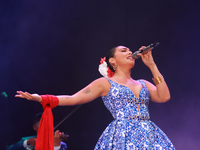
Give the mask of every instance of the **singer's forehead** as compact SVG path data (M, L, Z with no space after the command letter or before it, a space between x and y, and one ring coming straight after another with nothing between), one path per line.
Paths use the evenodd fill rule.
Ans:
M130 50L130 49L124 46L118 46L117 49L122 50L122 49L126 49Z

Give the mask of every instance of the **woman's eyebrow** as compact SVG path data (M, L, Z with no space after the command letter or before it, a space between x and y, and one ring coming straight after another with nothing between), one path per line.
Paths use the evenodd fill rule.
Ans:
M121 50L127 50L129 48L121 48Z
M121 48L121 50L126 50L131 51L129 48Z

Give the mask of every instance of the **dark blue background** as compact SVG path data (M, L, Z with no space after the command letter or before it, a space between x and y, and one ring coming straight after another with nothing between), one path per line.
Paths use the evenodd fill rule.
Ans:
M157 0L150 1L146 0L135 1L131 0L56 0L25 0L1 0L0 6L0 92L6 92L8 97L1 95L0 102L0 117L1 149L6 149L6 146L20 140L22 136L28 136L34 134L32 127L31 120L36 113L43 111L42 106L38 103L13 97L17 90L27 91L31 93L60 95L58 94L73 94L101 76L98 71L98 67L100 58L105 56L106 52L114 46L123 45L129 47L132 51L136 51L143 45L148 45L154 42L160 42L159 46L153 50L154 59L160 71L163 75L168 85L171 92L171 99L168 103L159 104L151 102L149 107L152 120L164 131L173 143L177 150L198 150L200 146L200 129L199 131L200 120L199 116L200 112L200 88L199 69L200 61L199 56L200 52L200 22L199 18L200 14L200 0L185 1L181 0L169 0L165 1ZM100 97L94 101L83 105L61 125L59 127L60 130L69 134L70 138L67 142L69 150L92 150L101 134L108 124L112 121L112 117L105 107ZM150 70L138 59L132 71L132 78L137 79L142 78L151 81L152 76ZM53 108L55 126L77 106L59 107Z

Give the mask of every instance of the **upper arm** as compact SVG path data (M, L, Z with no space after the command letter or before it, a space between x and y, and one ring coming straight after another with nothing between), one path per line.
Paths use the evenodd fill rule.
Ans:
M158 87L156 87L156 86L149 82L145 80L142 80L145 82L148 89L150 93L150 100L154 102L161 103L168 101L170 98L170 93L168 88L166 84L165 85L164 83L164 87L159 87L160 88L158 92ZM160 84L159 86L163 86L163 85Z
M142 80L145 82L146 86L149 91L150 95L150 100L152 101L156 101L153 99L156 99L157 93L157 91L156 86L149 82L150 81Z
M78 92L73 95L72 96L73 99L76 104L81 104L89 102L101 96L105 95L109 90L109 85L110 85L108 80L107 79L102 77L102 78L97 79L95 80L87 86Z
M146 86L149 91L150 95L150 100L154 102L159 102L159 99L156 86L149 82L150 81L142 80L145 82Z

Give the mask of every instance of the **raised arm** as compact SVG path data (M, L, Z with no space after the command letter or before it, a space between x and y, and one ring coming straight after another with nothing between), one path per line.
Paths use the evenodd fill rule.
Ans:
M161 82L156 84L156 86L151 83L147 81L145 81L146 85L150 92L150 95L151 101L159 103L163 103L169 101L170 99L170 92L168 87L164 79L160 73L159 72L156 66L156 65L151 67L153 68L151 69L153 76L154 80L156 78L161 78L159 79Z
M103 96L107 94L110 88L110 84L107 79L102 77L102 78L97 79L95 80L87 86L78 92L73 95L61 95L57 96L59 100L59 106L70 105L77 105L87 103L101 96ZM27 92L17 91L18 94L15 97L25 98L29 100L33 100L35 101L42 102L42 97L37 94L31 94Z
M152 56L152 52L150 50L149 52L143 55L141 55L142 60L144 63L144 64L148 66L152 73L155 85L154 85L147 81L145 81L146 85L150 92L150 96L152 101L160 103L166 102L170 100L170 92L166 83L162 75L159 71L156 64L155 63ZM140 48L142 49L145 47Z

